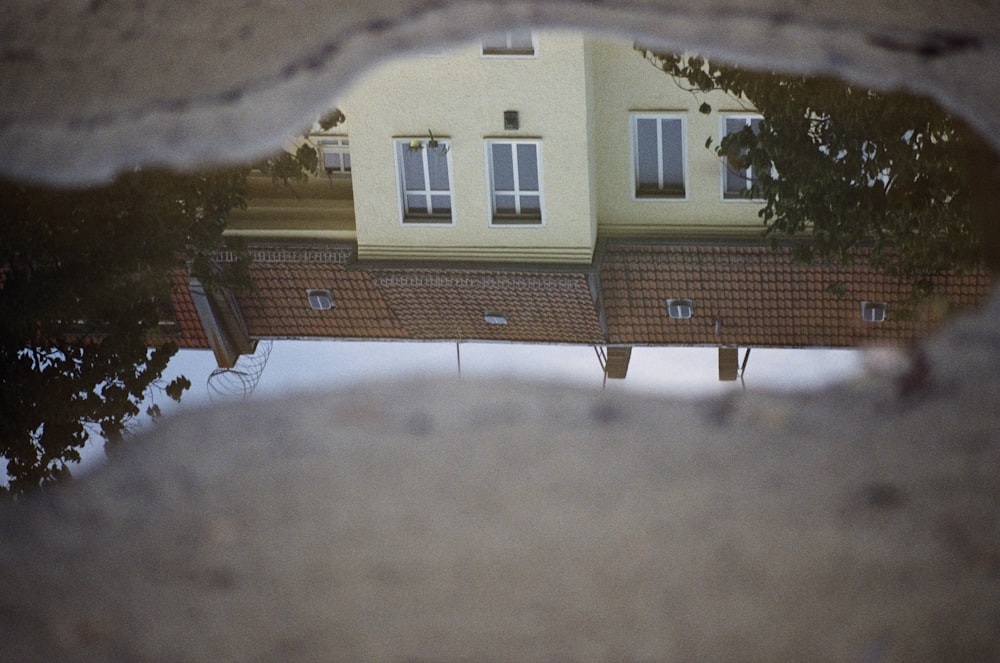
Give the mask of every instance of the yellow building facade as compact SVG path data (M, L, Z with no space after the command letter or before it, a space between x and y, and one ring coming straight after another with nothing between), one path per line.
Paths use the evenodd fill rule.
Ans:
M265 192L268 187L258 184L247 212L233 218L232 233L270 237L354 239L361 259L423 259L503 262L590 263L599 237L730 238L751 236L760 230L759 204L740 197L741 174L730 170L704 143L711 136L716 145L724 130L753 120L752 111L724 95L693 95L643 58L630 42L593 38L578 33L523 31L491 36L476 44L448 52L425 54L379 66L336 103L348 120L326 134L317 132L308 138L319 149L326 174L294 195ZM706 115L697 109L706 100L714 110Z

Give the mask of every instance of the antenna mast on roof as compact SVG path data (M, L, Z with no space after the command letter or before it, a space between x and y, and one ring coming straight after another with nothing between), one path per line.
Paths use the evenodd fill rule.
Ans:
M744 380L744 376L750 353L751 348L748 347L745 354L743 361L740 368L739 375L741 384L743 389L746 389L745 381Z
M593 347L595 352L603 374L602 391L606 388L607 380L607 356L603 347L595 345Z

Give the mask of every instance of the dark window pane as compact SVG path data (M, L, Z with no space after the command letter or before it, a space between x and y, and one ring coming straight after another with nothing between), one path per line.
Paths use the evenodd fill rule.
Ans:
M448 195L434 195L430 197L434 215L435 214L449 214L451 210L451 197Z
M726 167L726 187L725 192L728 197L742 197L741 193L747 189L749 183L746 177L746 171L734 169L727 164Z
M448 174L448 168L447 155L441 155L430 149L427 153L428 167L430 178L430 188L434 191L450 191L450 184Z
M655 190L659 187L658 153L656 119L640 118L636 120L636 174L637 184L640 191L651 189Z
M496 195L495 198L496 213L509 215L515 213L515 197L512 195Z
M482 53L489 55L534 55L534 50L530 28L486 36L482 42Z
M533 48L531 29L522 29L520 30L515 30L508 33L509 37L510 48L515 50L524 51L531 51Z
M725 123L726 131L726 135L740 132L746 125L745 119L741 118L726 118Z
M539 184L537 154L536 149L538 145L532 144L517 144L519 189L527 191L539 191Z
M403 166L404 184L404 189L409 190L424 190L425 187L423 171L423 158L421 150L411 150L404 144L400 146L401 154L401 162Z
M426 205L426 196L422 195L406 195L407 212L412 213L426 214L428 211Z
M522 214L528 214L537 215L540 211L540 197L536 195L526 195L521 197L521 206Z
M748 178L748 171L744 169L737 169L726 163L724 182L724 198L743 198L751 183L752 177ZM738 133L748 126L755 134L759 134L762 118L752 118L740 117L740 118L726 118L726 134Z
M500 34L487 35L482 41L482 46L483 52L493 52L507 50L507 37L506 33L498 33Z
M512 145L508 144L493 144L492 149L493 183L495 191L514 191L513 166Z
M663 193L668 194L683 196L684 192L682 121L678 119L663 119L662 126Z

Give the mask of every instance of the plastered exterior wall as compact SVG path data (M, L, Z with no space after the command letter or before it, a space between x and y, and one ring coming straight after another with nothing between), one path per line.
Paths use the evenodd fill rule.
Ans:
M647 61L630 40L601 38L576 32L540 31L536 33L536 55L529 57L482 57L478 43L456 49L426 52L378 67L338 103L353 120L327 133L351 136L354 200L332 191L324 176L293 195L271 191L262 198L255 194L248 211L235 214L229 233L272 238L357 240L362 258L409 258L586 263L591 260L596 237L664 237L682 239L757 238L763 227L759 201L724 199L722 192L723 163L705 143L718 145L726 116L753 114L753 106L722 93L692 93ZM542 225L491 226L488 167L485 141L492 138L539 140L543 209ZM395 139L429 138L428 130L450 143L453 217L449 224L403 224ZM683 118L685 194L682 198L636 198L632 116L661 113ZM510 131L503 129L503 110L518 110L522 128ZM713 108L707 115L698 110L703 101Z
M589 189L591 152L587 128L587 88L583 38L580 34L536 32L535 57L482 58L478 43L439 56L427 55L383 65L350 90L337 105L349 117L359 257L366 258L420 258L511 261L590 262L596 238L596 214ZM492 227L485 141L492 138L539 140L543 219L542 226ZM428 138L428 131L450 143L449 159L452 182L452 223L446 226L402 223L394 138ZM520 129L504 131L503 111L519 111Z
M746 113L747 109L727 95L720 93L694 95L686 91L634 49L631 41L593 39L588 41L594 90L594 143L595 147L598 227L601 234L611 236L644 235L699 237L753 235L763 228L757 214L761 204L742 200L722 200L720 159L703 145L709 136L718 145L721 118L727 113ZM660 112L682 115L685 119L686 199L635 199L634 179L630 114L634 112ZM697 111L702 102L710 103L713 110L708 116Z

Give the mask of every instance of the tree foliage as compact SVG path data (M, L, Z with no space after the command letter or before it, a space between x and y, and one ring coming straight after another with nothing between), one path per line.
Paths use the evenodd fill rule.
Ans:
M278 187L292 188L292 183L303 183L307 181L310 175L320 175L319 155L314 147L307 142L299 145L294 152L284 150L259 160L252 164L252 168L270 176L273 184ZM346 121L346 117L340 109L333 108L318 119L316 124L322 132L328 131L340 125ZM306 131L303 137L308 137L310 132Z
M16 495L70 476L69 465L80 460L80 449L95 436L103 438L108 452L120 445L146 397L160 393L178 402L191 382L182 375L167 384L161 376L178 347L160 332L160 322L169 311L173 273L185 268L209 289L250 287L249 255L235 239L222 240L229 212L247 206L247 176L254 170L270 175L276 185L287 186L318 173L318 154L308 142L293 152L280 152L244 166L187 174L137 169L102 187L80 190L53 190L0 180L0 455L6 460L8 485L0 494ZM222 270L216 258L223 248L236 249L237 259ZM326 129L346 120L336 108L318 121ZM154 402L145 413L155 420L161 412Z
M262 159L254 164L254 168L270 176L275 186L281 186L291 188L293 182L302 183L306 182L310 175L318 174L319 166L319 160L317 152L311 145L304 143L299 146L295 152L283 151Z
M974 220L971 169L983 166L981 142L931 100L900 93L870 91L830 78L786 75L729 68L701 58L641 50L645 57L697 97L718 90L764 118L757 132L747 128L716 141L710 136L704 143L735 169L749 168L752 175L745 197L761 201L760 216L771 241L781 237L802 237L808 241L796 244L798 257L807 261L816 256L847 263L858 246L870 246L873 267L919 280L925 276L975 266L981 261L979 231ZM713 108L703 101L700 111L711 114Z
M0 454L7 460L8 494L17 494L70 475L68 465L79 460L79 450L96 434L112 446L122 440L128 422L140 413L139 406L150 390L160 390L178 402L189 383L183 376L166 385L160 378L177 346L159 333L159 323L169 303L172 273L188 265L195 274L214 287L241 284L238 275L217 272L212 259L223 246L222 234L229 211L246 205L246 167L188 175L136 170L103 187L76 191L44 189L11 182L0 182Z
M318 125L322 131L328 131L345 122L346 118L345 114L338 108L333 108L322 116L321 116L317 122Z

